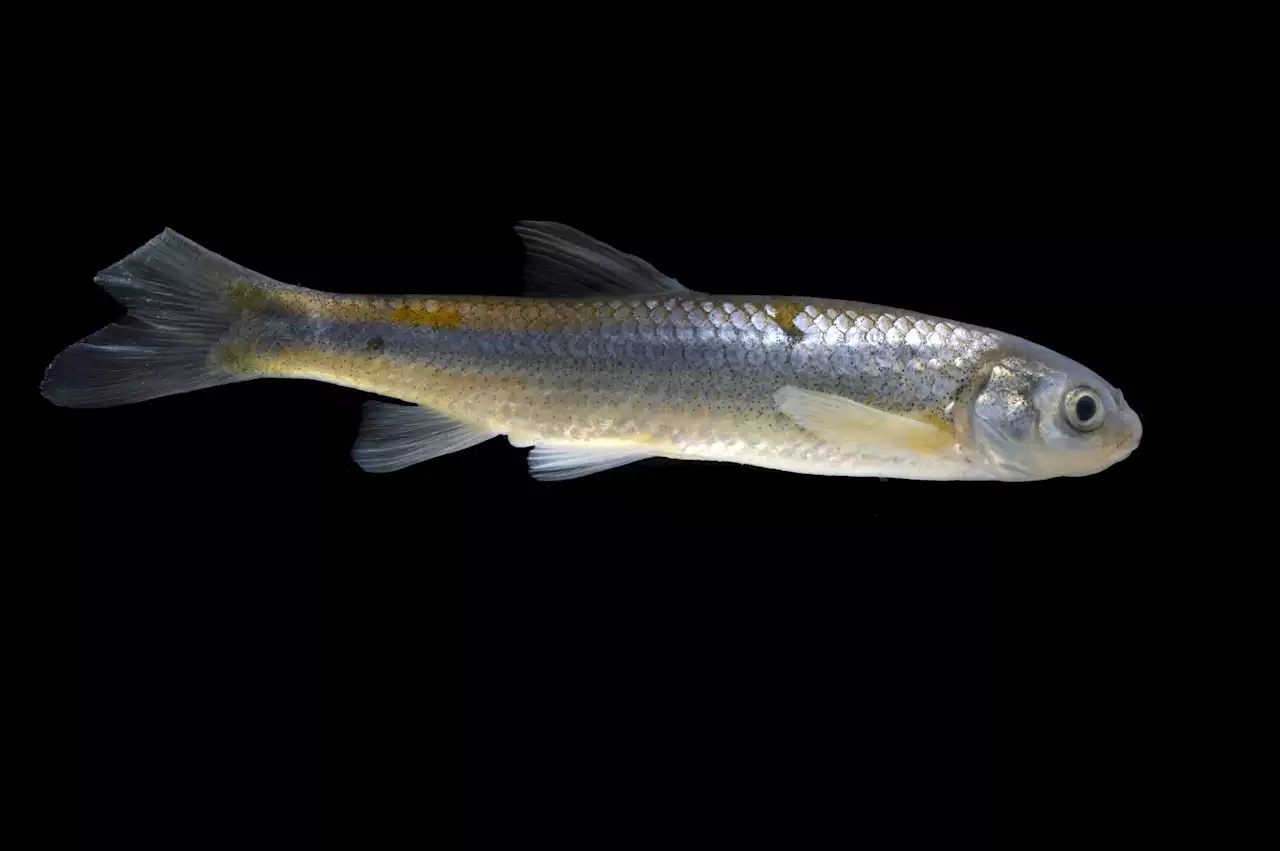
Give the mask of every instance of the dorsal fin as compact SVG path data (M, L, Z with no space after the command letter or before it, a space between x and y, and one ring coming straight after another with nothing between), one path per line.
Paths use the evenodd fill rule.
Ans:
M673 278L665 275L642 259L619 251L571 227L553 222L521 221L514 228L525 246L525 294L532 296L581 296L615 294L623 295L686 292L690 291Z

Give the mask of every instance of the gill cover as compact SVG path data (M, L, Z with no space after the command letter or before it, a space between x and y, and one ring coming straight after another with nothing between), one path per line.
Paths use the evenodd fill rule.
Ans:
M1141 421L1125 403L1122 394L1093 371L1041 346L1014 338L1006 338L1009 344L1003 355L992 362L975 389L970 406L970 428L979 449L1000 478L1010 480L1034 480L1054 477L1090 475L1110 466L1128 455L1141 439Z

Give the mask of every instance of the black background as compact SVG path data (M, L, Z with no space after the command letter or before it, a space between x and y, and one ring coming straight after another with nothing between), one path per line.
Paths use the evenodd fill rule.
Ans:
M1223 629L1202 578L1228 558L1212 492L1191 483L1218 463L1204 448L1201 371L1223 338L1216 304L1237 306L1273 274L1261 242L1187 228L870 225L823 215L689 214L595 218L585 209L381 215L374 209L113 204L54 259L28 385L37 431L37 650L38 774L49 797L44 830L88 837L85 847L372 847L453 837L461 821L476 848L580 838L593 848L644 835L713 845L737 833L808 848L806 837L997 835L1016 820L1051 833L1058 822L1124 816L1130 830L1177 817L1160 794L1208 744L1193 736L1188 680L1212 681L1224 664L1203 649ZM40 371L56 352L120 313L91 277L167 225L242 264L290 283L349 292L518 293L522 250L510 227L519 216L561 219L708 293L778 293L860 299L1002 328L1081 360L1120 388L1145 422L1144 444L1125 462L1094 477L1022 484L931 483L807 477L721 464L642 464L559 485L534 483L519 451L499 440L392 475L362 474L348 459L363 394L314 382L258 381L104 411L57 410L36 394ZM1258 624L1243 618L1229 626L1245 644Z

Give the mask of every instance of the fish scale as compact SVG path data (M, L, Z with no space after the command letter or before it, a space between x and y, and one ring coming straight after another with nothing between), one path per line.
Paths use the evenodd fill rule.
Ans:
M533 440L613 440L641 442L656 454L787 467L817 458L827 465L912 464L920 460L837 446L818 440L776 409L774 393L786 384L872 403L885 410L951 422L951 403L993 341L985 332L932 318L890 313L859 303L752 297L557 300L466 297L328 295L281 285L265 291L272 306L247 316L237 334L254 345L233 367L252 374L320 379L419 404L499 433L520 433ZM293 315L284 333L257 333L254 325L277 312Z

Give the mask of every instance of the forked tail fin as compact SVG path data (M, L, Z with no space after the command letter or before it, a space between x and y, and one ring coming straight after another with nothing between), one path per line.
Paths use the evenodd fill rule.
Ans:
M94 280L129 310L125 317L61 351L47 368L41 387L43 395L57 405L69 407L105 407L122 405L248 379L255 375L228 371L219 365L217 348L259 287L281 284L229 261L168 228L125 258L100 272Z

